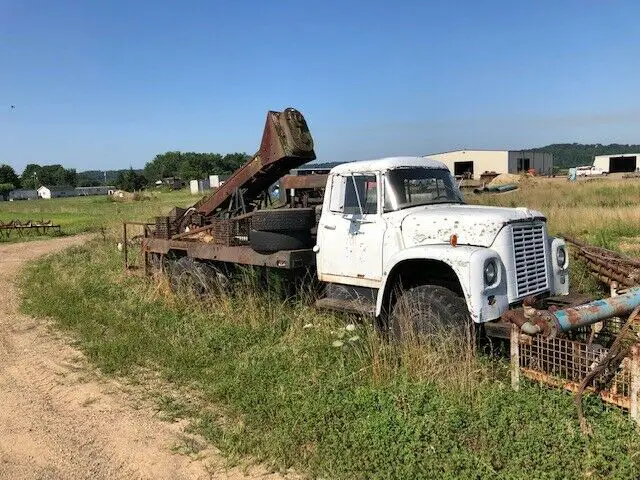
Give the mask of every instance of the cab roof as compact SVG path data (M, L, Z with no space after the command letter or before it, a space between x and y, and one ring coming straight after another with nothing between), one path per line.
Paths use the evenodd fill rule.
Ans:
M446 165L440 161L425 157L415 157L406 156L402 157L389 157L378 159L358 161L341 164L332 168L330 174L343 174L384 171L396 168L409 167L418 167L434 169L447 169Z

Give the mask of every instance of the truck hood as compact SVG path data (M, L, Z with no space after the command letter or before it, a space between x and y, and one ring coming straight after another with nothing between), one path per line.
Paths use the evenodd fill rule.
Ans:
M399 221L401 225L403 240L406 247L429 244L436 244L449 243L452 235L457 235L457 244L490 247L503 226L509 223L538 220L545 220L543 213L525 208L509 208L468 205L442 204L422 206L396 212L391 215L401 214L394 219L394 223Z

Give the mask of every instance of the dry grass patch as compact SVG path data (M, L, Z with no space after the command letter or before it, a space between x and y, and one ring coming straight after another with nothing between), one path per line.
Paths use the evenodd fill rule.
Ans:
M509 207L526 207L541 211L547 217L550 234L563 233L581 238L596 244L617 247L617 242L620 237L640 237L640 182L632 179L623 180L600 179L581 182L570 182L558 179L540 179L529 182L523 182L518 190L506 195L499 194L465 195L468 203Z

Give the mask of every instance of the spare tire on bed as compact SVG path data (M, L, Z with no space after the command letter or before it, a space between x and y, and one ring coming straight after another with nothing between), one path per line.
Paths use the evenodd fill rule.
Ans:
M315 226L316 220L315 209L311 208L302 208L298 209L259 210L252 213L251 219L251 228L257 231L280 232L288 232L302 230L309 230Z
M311 248L313 243L310 230L271 231L263 231L252 229L249 235L249 242L252 249L260 253L271 253L283 250L297 250Z

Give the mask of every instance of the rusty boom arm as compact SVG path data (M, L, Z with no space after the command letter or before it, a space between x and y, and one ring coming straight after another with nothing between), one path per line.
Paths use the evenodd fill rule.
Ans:
M198 204L197 212L206 217L210 217L225 214L230 216L234 215L232 202L238 195L242 196L243 202L250 203L288 172L316 158L313 146L313 140L303 115L295 109L288 108L282 112L268 111L267 118L259 151L247 162L237 170L233 174L223 185L210 196Z

